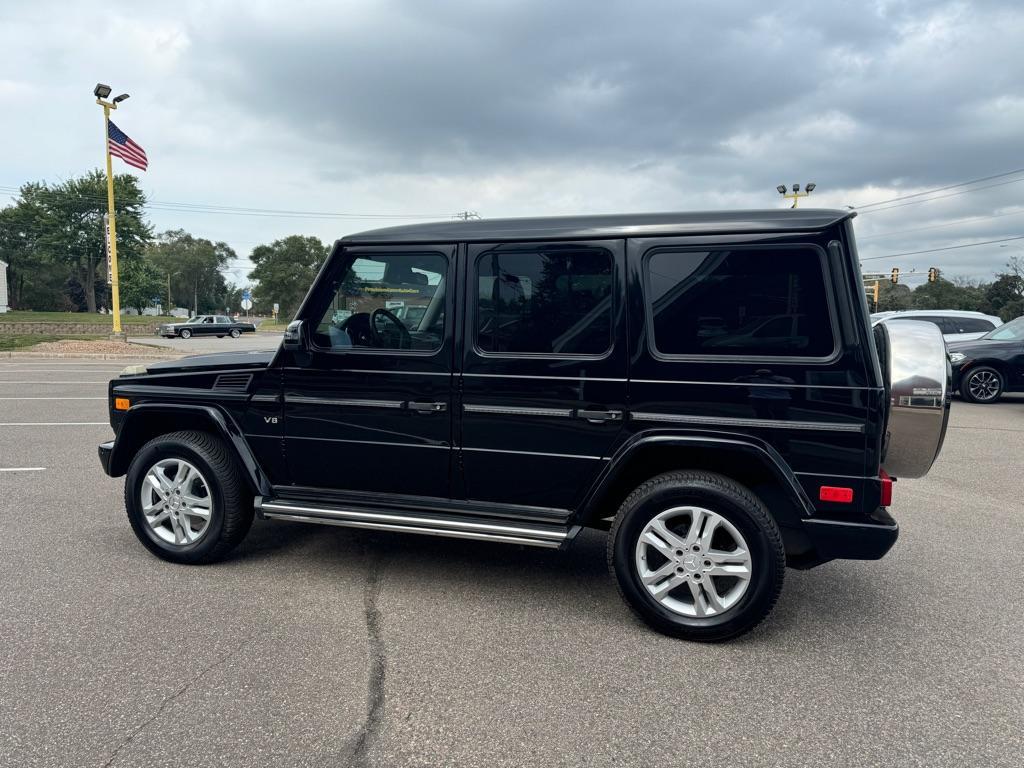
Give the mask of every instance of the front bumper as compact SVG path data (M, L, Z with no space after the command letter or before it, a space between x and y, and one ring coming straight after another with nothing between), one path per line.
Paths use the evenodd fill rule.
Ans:
M885 508L879 507L863 521L847 521L819 518L808 518L803 521L802 532L806 549L796 555L788 557L790 566L803 569L810 568L837 559L872 560L881 559L892 547L899 537L899 526Z
M114 441L109 441L98 445L98 451L99 459L104 472L108 475L110 475L110 459L113 451Z

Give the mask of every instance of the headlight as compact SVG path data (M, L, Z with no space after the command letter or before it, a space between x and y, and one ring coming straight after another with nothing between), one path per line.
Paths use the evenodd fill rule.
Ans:
M950 363L954 364L958 364L966 359L966 355L960 352L953 352L949 354Z
M146 366L141 364L134 365L130 365L126 367L121 371L120 376L129 376L146 374L147 370Z

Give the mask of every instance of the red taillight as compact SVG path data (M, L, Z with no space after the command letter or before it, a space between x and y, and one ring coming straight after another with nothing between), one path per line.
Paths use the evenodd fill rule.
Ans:
M854 496L854 492L852 488L844 487L821 486L819 493L819 499L823 501L839 503L852 503Z
M884 469L880 469L879 473L880 483L880 506L886 507L890 506L892 502L893 486L893 480Z

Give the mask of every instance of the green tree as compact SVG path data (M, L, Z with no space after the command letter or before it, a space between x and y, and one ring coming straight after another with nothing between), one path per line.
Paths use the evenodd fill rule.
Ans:
M87 312L94 312L99 303L110 306L109 291L106 280L103 216L107 211L106 176L98 170L50 187L45 183L26 184L22 187L14 206L18 212L22 244L31 251L33 263L28 269L41 269L52 278L59 273L61 280L80 284ZM150 227L143 219L145 196L134 176L123 174L114 178L119 262L123 266L140 257L152 235ZM18 265L23 274L26 266Z
M934 283L927 282L915 288L912 294L913 309L925 309L978 310L983 299L983 293L978 286L964 281L954 282L940 276Z
M153 303L153 299L160 296L162 285L160 272L150 263L148 258L142 257L127 261L124 266L119 269L120 287L120 297L122 306L135 308L141 314L145 308L150 307Z
M1005 321L1024 315L1024 259L1018 256L1014 256L1007 262L1006 271L998 274L996 280L986 287L984 294L984 303L986 311L999 316Z
M223 311L228 288L221 271L237 255L226 243L197 238L183 230L172 230L159 234L157 241L147 250L147 256L157 272L164 289L161 294L166 293L167 282L171 284L171 302L191 307L195 313Z
M248 276L259 284L253 291L265 312L274 302L280 305L279 317L286 318L292 317L315 278L329 251L328 247L315 237L293 235L255 248L250 257L256 267Z
M892 284L889 279L879 280L879 298L877 311L894 311L911 309L912 304L912 292L909 286L902 284ZM868 286L873 289L873 283Z

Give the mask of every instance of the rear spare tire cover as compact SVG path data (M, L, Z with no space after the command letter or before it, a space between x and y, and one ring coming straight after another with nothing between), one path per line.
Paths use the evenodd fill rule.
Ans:
M922 477L928 472L941 450L947 426L951 399L951 369L943 336L936 324L920 321L902 320L898 322L881 323L889 341L879 353L889 358L882 361L882 367L888 378L890 405L882 467L890 476L912 478Z

